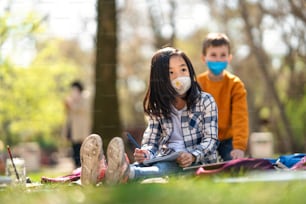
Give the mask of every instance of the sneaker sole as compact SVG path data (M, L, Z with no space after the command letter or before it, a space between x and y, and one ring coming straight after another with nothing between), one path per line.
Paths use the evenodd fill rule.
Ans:
M93 134L87 137L86 137L82 144L80 151L81 163L81 184L84 185L94 185L97 183L99 172L99 163L102 158L103 153L102 144L103 146L102 140L100 136L96 134Z
M108 167L106 171L105 180L106 178L106 184L111 185L118 184L121 178L122 171L120 169L125 158L124 145L124 144L122 139L118 137L114 137L110 142L107 149L107 153Z

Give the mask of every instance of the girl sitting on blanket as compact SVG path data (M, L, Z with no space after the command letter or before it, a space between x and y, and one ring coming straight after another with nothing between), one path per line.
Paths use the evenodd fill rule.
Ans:
M218 128L218 116L217 107L213 97L209 94L201 91L197 82L195 72L190 60L184 52L171 47L167 47L157 51L153 56L151 61L150 82L143 102L144 110L148 117L148 125L143 135L141 148L136 148L133 155L136 163L130 165L125 153L123 140L119 137L114 137L110 142L107 149L107 166L105 176L106 184L111 184L124 183L129 180L163 176L178 173L186 173L182 168L194 165L213 163L217 162L217 156L216 152L218 144L217 134ZM94 134L87 137L83 142L81 149L81 180L82 184L96 184L99 180L101 166L103 167L105 163L102 148L102 140L100 136ZM171 161L160 161L144 167L143 162L149 159L170 154L173 152L181 152L175 160Z

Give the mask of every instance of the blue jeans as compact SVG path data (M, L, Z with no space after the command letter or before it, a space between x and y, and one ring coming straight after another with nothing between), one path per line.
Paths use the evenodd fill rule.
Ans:
M224 161L228 161L233 159L232 158L230 154L230 153L233 149L232 143L232 139L228 139L226 140L220 141L219 145L217 149L218 152L221 157Z
M174 174L179 175L189 175L195 172L195 170L185 170L184 172L183 168L178 165L175 161L171 162L167 161L169 162L160 162L156 163L151 166L145 166L142 164L135 163L135 164L130 165L130 167L135 173L135 175L133 179L143 179L156 177L160 177L164 176L169 175L169 176Z

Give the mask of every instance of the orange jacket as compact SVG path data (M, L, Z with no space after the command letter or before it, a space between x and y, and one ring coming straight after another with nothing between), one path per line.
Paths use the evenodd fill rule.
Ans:
M224 78L220 81L216 82L209 80L207 71L199 75L197 79L198 82L203 91L210 93L214 98L217 104L218 108L218 137L220 141L232 138L233 140L233 149L239 149L245 151L247 147L248 142L249 128L248 119L247 96L246 98L247 93L243 83L238 77L224 70Z

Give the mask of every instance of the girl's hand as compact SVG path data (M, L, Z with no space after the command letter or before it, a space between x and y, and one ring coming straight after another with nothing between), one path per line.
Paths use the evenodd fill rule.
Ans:
M182 152L178 157L176 160L176 161L179 165L179 166L183 168L186 167L190 166L195 160L195 157L191 154L187 152Z
M150 155L150 154L148 150L144 150L142 149L136 148L133 155L136 162L137 161L139 163L143 163L143 161L149 159Z

